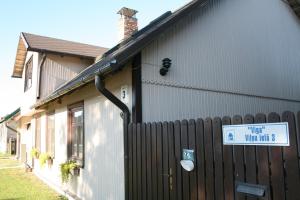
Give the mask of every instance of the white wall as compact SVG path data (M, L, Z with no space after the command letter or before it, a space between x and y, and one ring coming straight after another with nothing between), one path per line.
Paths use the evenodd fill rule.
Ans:
M27 158L27 160L29 165L32 165L32 161L30 153L31 153L31 150L35 143L34 144L34 140L35 120L31 117L24 117L19 120L19 121L17 129L20 134L20 160L24 160L24 163ZM22 145L26 145L26 149L22 149L21 147ZM27 131L27 124L31 124L29 129ZM23 159L23 155L25 156Z
M142 52L142 69L143 121L174 120L178 119L240 114L263 112L265 113L274 111L279 112L288 109L292 111L300 110L299 76L300 72L299 63L300 21L286 2L279 0L252 0L248 1L234 0L215 0L210 2L205 9L198 8L162 34ZM173 61L168 74L164 77L160 76L159 71L162 64L162 59L167 57Z
M5 125L5 122L4 122L0 124L0 152L2 153L6 153L7 149L7 129Z
M83 199L92 200L106 199L115 200L119 200L124 199L124 162L123 129L123 123L120 115L121 111L97 91L92 83L73 93L63 98L61 104L51 103L48 107L47 111L55 110L55 159L52 167L50 169L46 164L44 168L40 168L36 159L34 172L43 180L58 190L62 189L67 190ZM61 184L60 170L59 165L67 160L67 106L84 99L85 147L85 166L80 172L80 176L72 178L68 184ZM128 85L129 97L128 107L132 108L131 89L131 68L127 67L125 70L106 80L105 80L107 88L120 98L121 86ZM42 149L45 150L45 131L42 131ZM42 114L42 124L46 121L45 114ZM45 125L42 125L42 129L46 129Z
M23 83L22 88L18 88L24 92L22 96L22 97L19 98L23 100L21 102L20 100L21 106L21 115L24 116L29 115L27 114L31 111L30 107L36 102L37 82L37 78L39 61L39 53L28 51L27 55L23 72L22 81ZM26 68L26 64L31 57L32 57L33 61L32 81L32 87L25 92L24 91L25 76Z

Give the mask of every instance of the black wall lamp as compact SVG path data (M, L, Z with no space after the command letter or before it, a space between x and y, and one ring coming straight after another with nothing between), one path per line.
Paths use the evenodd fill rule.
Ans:
M171 66L172 62L171 64L171 59L167 58L164 58L162 61L162 66L160 70L160 74L161 76L165 76L166 75L168 71Z

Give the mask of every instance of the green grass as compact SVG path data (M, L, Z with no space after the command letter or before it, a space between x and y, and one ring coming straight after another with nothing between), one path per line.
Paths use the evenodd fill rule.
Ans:
M14 169L0 169L0 200L19 200L17 199L24 200L66 200L66 198L58 194L53 190L51 189L45 184L31 173L26 173L23 168L16 168ZM8 166L19 165L19 163L13 160L7 159L0 159L0 166Z

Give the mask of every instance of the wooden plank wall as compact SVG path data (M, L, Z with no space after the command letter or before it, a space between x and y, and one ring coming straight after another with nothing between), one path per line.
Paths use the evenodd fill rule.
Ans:
M299 166L300 146L300 113L299 111L296 118L292 112L284 112L281 116L277 113L251 115L241 116L237 115L232 118L228 117L219 117L202 119L152 123L132 124L128 125L129 143L129 200L184 200L205 199L228 200L237 199L258 200L259 198L246 196L235 191L235 181L247 182L248 183L265 185L268 188L265 197L259 199L270 200L294 200L300 197L300 170ZM289 126L290 140L290 147L247 146L224 146L222 140L222 125L239 124L265 123L266 122L288 122ZM183 148L195 149L195 169L191 172L187 172L182 169L180 165L181 156Z

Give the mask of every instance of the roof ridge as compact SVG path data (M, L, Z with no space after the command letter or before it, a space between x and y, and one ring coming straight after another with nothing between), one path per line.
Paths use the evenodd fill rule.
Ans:
M26 35L36 36L39 37L51 39L56 40L67 42L79 44L84 45L86 45L99 48L103 48L108 49L105 47L100 46L92 44L91 44L80 42L70 40L57 38L55 37L46 36L42 35L35 34L26 32L21 32L21 33L25 38L26 40Z

